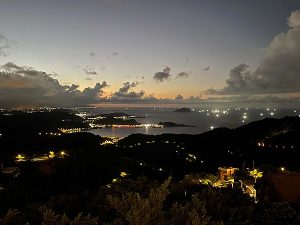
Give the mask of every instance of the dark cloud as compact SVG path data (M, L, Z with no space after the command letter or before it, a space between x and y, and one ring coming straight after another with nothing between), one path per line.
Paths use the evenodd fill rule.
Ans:
M93 58L97 57L95 56L97 55L93 52L89 53L89 55Z
M82 68L84 72L88 75L98 75L98 74L94 69L94 68L87 66Z
M241 64L231 69L230 74L230 78L226 80L226 82L227 86L221 91L221 93L228 94L237 94L245 92L249 92L250 93L256 91L257 87L261 82L259 82L260 77L255 77L253 73L251 73L248 69L249 66L245 64Z
M289 93L296 93L300 92L300 65L299 61L300 57L300 10L293 12L288 19L289 29L286 33L282 33L276 36L267 47L263 57L257 69L251 72L246 64L241 64L235 67L231 70L229 79L226 80L226 85L223 89L218 90L218 94L228 95L245 94L266 94Z
M155 79L158 83L161 82L169 80L171 77L171 73L170 75L171 69L171 68L167 66L166 65L162 72L158 72L154 74L154 81Z
M106 82L106 81L101 82L103 83L96 83L96 84L93 89L92 87L91 89L91 87L86 88L81 92L80 93L84 98L89 99L99 100L99 97L101 97L103 93L103 89L109 86Z
M96 84L94 88L86 88L82 91L78 90L79 86L74 84L70 85L61 85L58 80L51 77L51 75L44 72L36 70L30 67L19 66L10 62L1 67L0 76L0 106L6 106L35 105L66 106L96 103L100 101L103 93L103 89L108 86L105 81Z
M119 90L120 93L128 93L128 91L132 88L136 87L139 83L138 82L134 82L130 83L131 82L125 82L127 83L123 83L123 88L122 86Z
M86 77L85 80L89 81L94 80L90 77Z
M170 80L172 76L171 73L171 68L167 66L166 65L162 72L158 72L154 74L154 81L155 79L158 83L161 82L168 81ZM191 74L191 72L181 72L176 75L177 80L178 79L183 78L188 78Z
M180 94L178 94L175 98L176 101L180 101L184 99L184 97Z
M137 99L141 99L145 94L145 92L143 91L138 92L132 91L131 91L127 93L123 93L117 92L115 93L114 97L117 97L118 99L122 98L120 99L124 98Z
M203 68L203 71L209 71L210 70L210 66Z
M127 82L122 84L124 85L116 92L112 95L111 100L114 101L118 100L119 101L131 99L132 100L140 100L144 97L145 93L144 91L136 92L131 90L131 89L136 87L139 83L140 82Z
M185 72L181 72L177 74L176 78L188 78L190 74L190 73Z

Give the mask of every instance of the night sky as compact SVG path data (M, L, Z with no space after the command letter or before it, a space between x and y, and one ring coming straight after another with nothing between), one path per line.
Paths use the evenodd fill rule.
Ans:
M104 103L125 104L136 104L198 103L214 101L233 102L289 103L294 105L300 101L300 0L227 0L153 0L149 1L131 0L0 0L0 106L36 106L40 105L63 106Z

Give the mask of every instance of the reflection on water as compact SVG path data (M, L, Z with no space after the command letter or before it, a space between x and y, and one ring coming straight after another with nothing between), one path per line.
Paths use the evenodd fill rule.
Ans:
M174 127L154 128L150 127L136 128L103 128L91 130L92 133L103 136L112 136L123 137L135 133L140 133L154 135L165 133L186 134L198 134L210 130L212 128L222 127L235 128L246 124L250 122L267 118L281 118L287 116L299 116L299 110L293 109L260 109L256 108L254 109L240 108L224 109L220 110L216 109L195 109L190 113L175 113L173 108L99 108L84 110L92 114L100 114L116 112L123 112L132 115L139 116L145 118L135 118L138 122L156 124L160 122L174 122L179 124L183 124L195 126L196 127Z

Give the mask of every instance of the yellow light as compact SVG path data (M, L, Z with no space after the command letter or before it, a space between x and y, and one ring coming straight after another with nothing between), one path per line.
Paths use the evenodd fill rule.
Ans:
M121 178L122 177L126 177L128 174L126 172L122 171L120 173Z
M54 158L55 157L55 153L52 151L50 151L49 154L49 158Z
M66 153L63 151L60 152L61 156L64 156Z
M263 177L263 172L261 172L257 169L255 169L249 172L250 177L251 175L255 180L255 182L256 184L256 180L262 177Z
M286 168L282 167L279 169L283 172L286 170L284 169Z
M23 155L19 154L16 156L16 159L21 160L25 159L25 157Z

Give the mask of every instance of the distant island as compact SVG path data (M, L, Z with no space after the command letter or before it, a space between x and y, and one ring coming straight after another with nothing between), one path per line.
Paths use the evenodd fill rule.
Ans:
M95 124L106 125L116 125L114 124L121 125L140 125L140 123L139 123L134 119L127 119L125 120L120 118L116 118L111 116L101 119L99 119L94 121Z
M143 116L129 115L129 114L122 112L112 112L114 113L101 114L99 115L103 117L107 117L122 118L146 118Z
M157 125L161 125L165 127L194 127L196 126L182 124L178 124L173 122L159 122L160 123Z
M184 108L180 108L173 111L173 112L177 112L186 113L191 112L191 109L190 108L182 107Z

